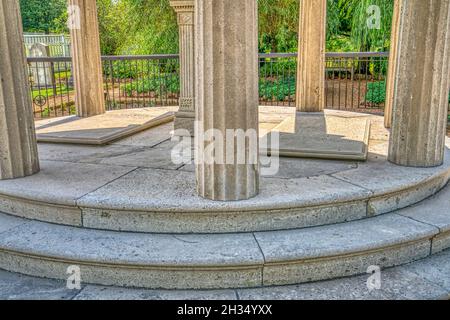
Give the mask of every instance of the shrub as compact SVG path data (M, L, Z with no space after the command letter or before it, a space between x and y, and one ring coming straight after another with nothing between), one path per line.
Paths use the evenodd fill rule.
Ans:
M367 90L365 98L366 102L376 105L379 105L385 103L386 97L386 82L384 81L381 81L377 82L367 83Z
M134 82L126 84L122 86L122 90L126 93L127 96L133 96L134 94L153 93L159 97L163 96L167 94L175 94L179 93L180 89L180 85L179 76L176 74L163 74L156 78L147 78L135 80Z
M288 97L294 95L296 91L296 81L295 77L286 77L288 78L276 79L275 80L261 79L259 82L259 94L261 98L268 100L273 100L275 99L279 101L284 101Z

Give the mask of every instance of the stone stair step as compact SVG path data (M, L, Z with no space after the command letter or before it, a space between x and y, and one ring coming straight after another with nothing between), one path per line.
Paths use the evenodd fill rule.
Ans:
M161 234L106 231L65 226L23 219L6 215L0 215L0 268L31 275L60 279L67 279L67 266L80 265L84 282L106 285L128 286L149 288L186 289L240 288L292 284L363 274L370 265L377 265L383 268L399 265L424 258L450 246L450 215L448 203L450 187L446 187L441 193L415 206L381 216L339 224L300 229L250 233L208 234Z

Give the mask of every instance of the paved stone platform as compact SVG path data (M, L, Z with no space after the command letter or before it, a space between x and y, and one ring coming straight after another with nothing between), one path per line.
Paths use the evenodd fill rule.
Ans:
M0 269L57 279L66 279L67 266L80 265L85 283L164 289L236 289L227 292L241 292L235 288L268 287L309 282L364 274L371 264L387 268L423 259L450 247L450 187L446 187L450 177L450 149L446 150L445 165L434 168L407 168L390 164L386 159L389 133L383 126L383 117L365 116L372 124L367 162L280 158L280 171L262 178L260 195L250 200L224 203L205 200L196 196L192 157L186 157L186 162L175 164L171 153L180 142L170 140L171 122L104 146L91 146L39 143L42 170L39 174L21 179L0 181L0 211L7 214L0 214ZM281 121L267 112L262 125L269 129ZM189 138L180 145L186 150L191 148Z
M74 116L42 120L36 121L36 132L38 142L67 143L89 145L102 145L140 132L174 120L174 114L177 108L171 107L160 107L154 108L131 109L108 111L104 114L87 118L81 118Z
M372 124L367 162L280 158L279 170L276 174L262 178L260 195L250 200L237 202L216 202L203 199L196 195L194 169L189 156L185 164L172 162L172 149L180 143L170 139L173 123L165 124L104 146L87 146L60 144L38 143L42 169L39 174L26 178L0 182L0 211L27 218L67 225L99 229L140 232L181 233L247 232L292 229L331 224L362 219L390 212L416 203L434 194L450 180L450 150L446 150L445 165L435 168L407 168L390 164L386 159L389 133L383 126L383 117L363 115L361 119L369 119ZM262 109L262 127L276 126L293 108L281 108L280 115L274 115L270 108ZM339 113L344 116L349 113Z
M450 250L416 262L399 267L383 270L381 274L381 290L369 290L367 286L368 275L296 285L271 287L267 288L212 290L156 290L113 287L83 284L80 290L67 290L66 282L61 280L54 280L32 277L0 270L0 299L5 300L135 300L437 300L450 299Z

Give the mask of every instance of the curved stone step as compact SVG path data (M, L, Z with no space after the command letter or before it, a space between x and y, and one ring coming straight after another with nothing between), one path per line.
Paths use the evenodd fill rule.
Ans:
M5 271L0 269L0 299L13 300L27 299L36 300L48 299L63 300L404 300L450 300L450 249L440 253L412 263L384 270L381 273L381 288L374 290L368 289L368 282L369 274L317 282L284 286L277 286L243 289L201 290L166 290L134 288L82 284L80 289L68 289L66 281L33 277Z
M82 281L88 283L122 286L175 289L201 289L254 287L301 283L361 274L366 272L369 266L390 267L421 259L450 246L450 215L449 210L450 188L446 188L441 194L414 207L378 217L334 225L283 231L225 234L193 234L189 235L137 233L104 231L57 225L27 220L5 215L0 215L0 268L30 275L61 279L67 279L66 269L72 265L80 265Z
M450 149L446 149L445 165L434 168L409 168L396 166L383 160L372 159L353 168L336 173L310 177L288 178L262 178L260 195L247 201L229 202L215 202L200 198L195 192L195 176L191 171L149 169L87 163L68 163L42 160L40 173L23 179L0 181L0 211L17 216L48 222L97 229L139 232L168 233L218 233L251 232L294 229L353 221L391 212L414 204L434 194L446 185L450 178ZM111 145L106 153L125 152ZM153 150L151 152L167 152L167 150Z

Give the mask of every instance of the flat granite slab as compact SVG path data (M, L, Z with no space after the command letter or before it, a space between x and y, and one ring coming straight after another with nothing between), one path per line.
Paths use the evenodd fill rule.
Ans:
M324 113L297 113L293 116L286 116L288 117L271 131L279 131L279 152L280 156L305 158L313 158L343 160L352 160L363 161L367 160L370 131L370 119L359 116L352 117L347 113L329 112L325 111ZM270 154L274 152L273 151L270 144L268 150L262 149ZM268 141L272 141L273 133L268 133Z
M76 116L37 121L36 125L37 142L65 143L91 145L101 145L130 136L137 133L162 124L173 121L176 107L158 107L156 108L130 109L109 111L104 114L87 118L80 118Z

